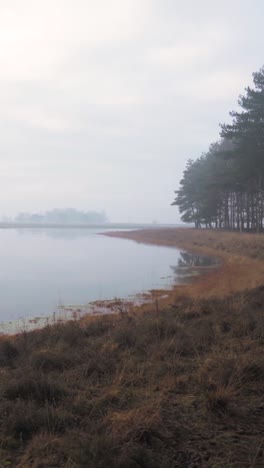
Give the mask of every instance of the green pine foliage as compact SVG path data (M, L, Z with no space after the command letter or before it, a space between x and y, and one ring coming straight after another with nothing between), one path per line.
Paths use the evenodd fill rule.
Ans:
M245 90L246 94L239 97L240 112L231 111L232 123L221 125L221 140L211 145L208 152L196 160L189 160L180 183L180 188L175 192L176 196L172 205L178 206L184 222L194 223L197 228L201 226L244 231L244 230L261 232L264 228L264 65L259 71L253 74L254 88L247 87Z

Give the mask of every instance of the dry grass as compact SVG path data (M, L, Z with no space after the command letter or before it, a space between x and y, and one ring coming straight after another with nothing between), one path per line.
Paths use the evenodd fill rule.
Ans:
M123 231L103 234L114 237L127 238L142 242L158 245L163 245L188 249L192 249L193 251L211 254L218 252L221 257L224 254L229 254L251 258L259 260L264 260L264 239L262 234L251 234L228 232L224 231L186 228L162 228L160 229L148 229L133 231Z
M260 467L263 463L263 452L260 445L264 427L263 412L264 408L263 395L264 362L262 356L264 337L264 318L263 314L264 288L259 288L249 293L240 293L224 299L203 299L194 301L184 297L179 304L161 313L150 312L98 318L88 322L72 322L21 335L11 338L10 347L5 343L8 358L1 367L0 396L0 409L2 417L0 421L1 463L10 462L12 466L27 467L157 467Z
M264 364L263 354L264 334L264 286L245 290L233 285L231 292L226 286L220 287L221 273L230 274L239 258L241 263L258 262L244 251L240 257L219 253L226 262L221 269L198 280L193 289L189 286L173 293L168 304L160 308L155 306L139 313L134 311L51 326L35 331L0 340L0 466L44 468L59 467L77 468L169 468L173 467L190 468L259 468L263 466L264 401L263 396ZM255 281L262 267L252 275ZM248 284L251 271L247 270ZM214 286L217 277L220 281ZM242 270L239 266L238 277Z

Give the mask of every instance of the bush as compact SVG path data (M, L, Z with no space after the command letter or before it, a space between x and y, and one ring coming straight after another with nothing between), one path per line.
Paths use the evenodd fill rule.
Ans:
M84 329L84 333L86 337L100 337L108 333L109 331L112 327L112 322L104 317L103 319L97 318L93 321L87 324L86 328Z
M215 413L219 415L224 414L228 411L231 402L234 395L234 394L233 390L229 387L220 387L215 390L209 391L207 394L207 407L210 411Z
M95 356L88 358L87 362L83 364L81 368L82 372L84 378L89 378L92 382L100 381L108 376L113 375L116 369L116 364L114 360L110 356L108 357L103 354L99 356Z
M6 388L3 393L4 397L10 400L23 399L21 400L29 401L33 400L41 404L48 402L55 404L63 398L66 394L66 390L62 386L48 380L46 380L38 374L32 376L22 376L8 383Z
M16 347L10 341L6 340L2 341L0 341L0 366L7 366L12 365L14 359L17 357L19 353Z
M75 361L64 354L67 352L59 351L55 351L43 350L33 353L31 359L31 363L33 368L46 372L53 371L58 371L62 372L64 370L73 366Z
M46 431L58 434L63 433L73 426L78 421L73 416L73 415L61 408L55 408L47 403L46 405L41 407L35 402L29 401L18 400L15 402L7 402L2 408L6 414L6 426L5 431L7 435L10 435L16 438L24 441L29 439L36 433Z
M66 343L69 347L79 346L82 344L85 337L84 329L81 327L79 322L75 322L71 321L69 322L64 324L59 327L60 331L59 337L62 342Z
M36 434L32 440L28 444L22 456L21 460L19 464L17 464L17 468L23 468L27 467L36 468L57 467L61 467L72 466L67 464L67 457L63 454L63 450L61 448L61 440L52 434L45 432L41 434Z
M114 340L118 346L119 348L123 350L127 348L131 348L135 347L137 339L137 333L135 327L128 324L123 324L125 325L119 325L119 327L115 330L114 335Z

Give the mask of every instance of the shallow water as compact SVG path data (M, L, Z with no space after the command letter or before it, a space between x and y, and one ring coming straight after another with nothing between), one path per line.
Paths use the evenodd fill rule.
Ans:
M0 230L0 287L1 295L0 320L1 324L31 317L51 316L60 306L83 305L96 300L103 300L115 298L126 298L137 293L154 289L170 288L175 282L181 283L188 274L184 271L187 263L192 261L186 252L181 252L177 249L136 243L130 240L97 235L105 229L86 228L72 229L12 229Z

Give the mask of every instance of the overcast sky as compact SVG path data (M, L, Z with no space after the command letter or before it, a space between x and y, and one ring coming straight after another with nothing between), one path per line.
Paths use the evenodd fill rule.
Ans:
M228 112L236 107L237 99L245 86L252 83L252 72L257 70L264 64L264 0L224 0L220 2L203 0L0 0L0 185L1 189L0 214L13 215L20 211L38 211L55 208L70 207L86 210L105 210L111 221L150 222L154 220L173 223L179 221L178 209L170 206L187 160L198 157L219 136L219 122L229 122Z

